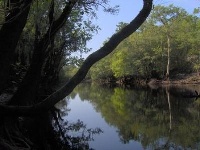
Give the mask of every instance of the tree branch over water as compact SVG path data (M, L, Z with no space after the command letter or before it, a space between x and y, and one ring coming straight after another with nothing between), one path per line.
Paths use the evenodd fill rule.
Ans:
M9 115L21 115L25 116L36 115L47 111L52 108L55 104L64 98L72 92L73 90L85 77L92 65L112 52L120 43L122 41L129 36L138 29L147 18L149 15L152 9L152 4L153 0L143 0L143 7L136 17L126 26L121 30L118 33L114 34L106 44L98 50L90 55L88 57L83 64L76 74L62 87L58 90L39 103L31 106L14 106L0 105L0 114Z

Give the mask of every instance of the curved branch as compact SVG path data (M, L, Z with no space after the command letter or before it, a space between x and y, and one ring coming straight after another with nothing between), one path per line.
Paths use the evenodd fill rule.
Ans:
M143 7L137 16L130 23L117 33L113 35L107 43L101 48L95 52L88 56L88 57L83 64L76 74L67 82L64 86L41 102L32 106L20 106L18 107L14 106L10 106L0 105L0 114L4 114L10 115L8 114L23 115L34 115L47 111L58 102L64 98L71 93L76 86L84 79L91 66L98 61L113 51L119 44L122 41L138 29L146 19L150 13L152 8L152 1L154 0L143 0Z

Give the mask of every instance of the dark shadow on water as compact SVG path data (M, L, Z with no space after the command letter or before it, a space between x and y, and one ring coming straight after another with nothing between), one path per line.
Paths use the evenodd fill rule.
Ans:
M193 85L191 86L187 85L175 86L154 86L153 88L147 87L118 87L110 88L110 86L103 86L86 84L82 84L75 89L74 94L77 93L82 101L87 101L94 105L97 112L100 112L102 116L108 125L116 127L118 135L121 140L121 142L127 144L133 140L140 142L144 149L168 149L172 148L177 149L199 149L200 137L199 122L200 124L200 99L195 97L195 91L200 92L200 86Z
M3 150L89 150L90 148L88 142L93 140L93 134L99 134L103 131L99 128L93 129L87 129L86 125L82 121L78 121L74 123L64 122L60 116L60 112L58 112L58 109L55 109L50 112L36 117L17 117L19 118L13 117L1 117L0 126L0 149ZM70 132L74 132L75 131L80 134L75 136L70 135Z
M93 84L82 84L77 87L69 97L69 98L74 99L78 93L81 101L87 101L94 105L97 112L100 112L107 124L116 128L117 129L117 133L122 143L127 144L131 141L135 141L140 142L144 149L168 149L172 148L177 149L199 149L200 137L199 123L200 123L200 98L191 97L197 92L194 91L200 92L200 86L187 86L183 87L173 86L165 86L167 87L155 86L153 88L145 87L124 87L100 86ZM93 129L87 129L87 122L78 121L73 123L61 119L68 114L69 110L66 99L56 105L60 110L55 109L48 113L35 117L6 117L1 116L0 127L0 149L5 150L77 150L89 150L90 149L89 141L93 141L93 135L102 133L102 129L97 128Z

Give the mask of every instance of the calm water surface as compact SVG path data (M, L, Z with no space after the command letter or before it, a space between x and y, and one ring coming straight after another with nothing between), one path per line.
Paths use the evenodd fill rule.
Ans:
M90 147L96 150L132 150L155 149L196 149L200 149L200 99L190 98L195 94L195 90L200 92L200 86L182 87L153 87L152 89L148 88L138 88L126 89L117 87L113 88L103 87L95 85L83 84L77 87L74 91L67 99L67 108L70 110L64 118L70 122L76 122L78 119L84 122L87 126L87 128L94 128L98 127L102 129L103 133L94 136L94 140L89 143Z

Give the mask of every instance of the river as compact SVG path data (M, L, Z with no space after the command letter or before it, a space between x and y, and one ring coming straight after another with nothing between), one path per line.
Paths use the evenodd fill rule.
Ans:
M65 112L64 119L69 122L75 122L79 120L86 124L87 128L99 128L104 132L102 133L93 135L94 140L89 142L89 147L98 150L141 150L148 149L146 150L163 149L200 149L200 98L189 98L195 94L195 91L200 91L200 86L157 87L147 88L136 87L127 89L118 87L112 88L99 86L94 84L81 84L73 91L74 92L63 101L59 107L65 107ZM70 134L75 136L81 133L70 132Z

